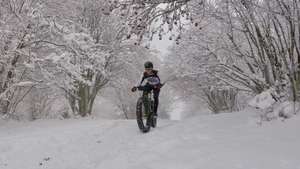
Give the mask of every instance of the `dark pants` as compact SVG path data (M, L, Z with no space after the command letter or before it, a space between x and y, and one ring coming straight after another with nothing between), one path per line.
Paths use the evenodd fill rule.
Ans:
M157 111L159 103L159 97L160 89L158 88L159 89L152 87L154 86L148 85L144 85L146 86L141 86L137 88L142 91L143 91L143 94L145 94L152 91L150 90L153 90L154 108L154 115L158 116L157 115Z
M159 89L155 89L153 90L154 98L154 115L157 116L157 111L159 103L159 96L160 90Z

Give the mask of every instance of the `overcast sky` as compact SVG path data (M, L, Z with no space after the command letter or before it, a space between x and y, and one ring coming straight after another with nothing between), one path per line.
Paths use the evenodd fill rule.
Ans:
M162 40L154 39L151 43L151 48L159 50L161 53L162 57L166 55L168 52L168 47L170 47L173 43L174 42L167 39L169 38L165 36Z

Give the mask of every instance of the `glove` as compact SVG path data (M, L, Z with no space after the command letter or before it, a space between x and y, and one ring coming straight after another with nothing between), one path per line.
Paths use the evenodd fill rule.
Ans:
M137 87L134 87L130 90L133 92L135 92L137 89Z

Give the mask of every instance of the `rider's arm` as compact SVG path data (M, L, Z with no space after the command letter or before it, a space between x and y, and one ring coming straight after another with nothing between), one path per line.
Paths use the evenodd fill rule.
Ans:
M159 76L158 75L158 70L156 73L156 77L158 78L159 82L158 86L156 87L160 88L165 84L162 84Z
M137 82L137 84L130 90L133 92L135 92L138 88L138 90L142 90L139 88L141 87L143 82L145 79L145 77L143 73L141 81Z
M141 78L141 82L140 80L136 85L136 87L141 86L145 79L144 72Z
M161 81L159 76L157 75L158 80L159 78L159 82L161 85Z

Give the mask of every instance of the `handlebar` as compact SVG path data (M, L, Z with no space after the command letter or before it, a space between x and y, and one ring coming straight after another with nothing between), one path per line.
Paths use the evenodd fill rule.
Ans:
M135 90L145 91L149 90L149 91L153 89L152 86L149 86L146 85L142 86L135 86L130 90L133 92L137 91ZM159 87L158 86L159 89L163 87L164 86L166 82L162 83L161 83ZM152 88L149 88L150 87ZM155 87L154 88L155 90Z

